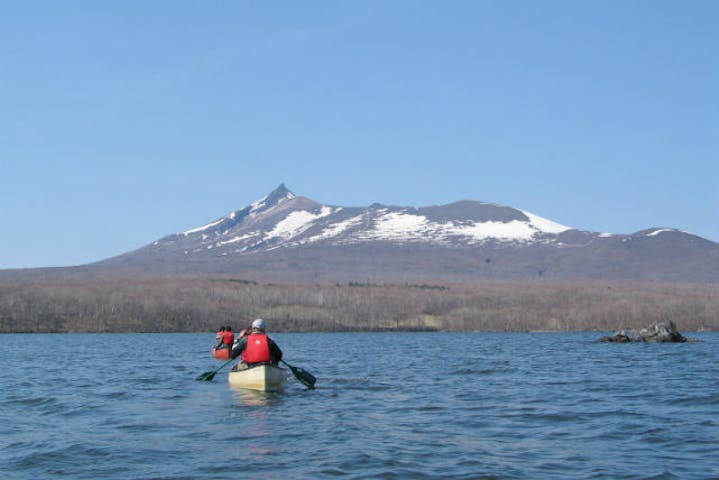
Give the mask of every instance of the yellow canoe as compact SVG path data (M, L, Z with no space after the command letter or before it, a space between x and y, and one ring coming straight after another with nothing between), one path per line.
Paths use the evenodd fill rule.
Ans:
M259 364L244 368L242 363L230 370L228 377L228 381L231 387L249 389L263 391L275 391L281 388L287 377L287 372L283 369L277 366L270 364Z

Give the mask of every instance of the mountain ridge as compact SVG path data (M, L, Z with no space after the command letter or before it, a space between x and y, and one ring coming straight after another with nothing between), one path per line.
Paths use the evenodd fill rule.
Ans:
M411 279L453 281L557 279L564 280L627 280L719 282L719 253L719 244L695 235L666 227L647 228L631 234L615 234L579 230L513 207L464 199L444 205L421 207L390 206L374 203L366 207L349 207L322 204L306 197L298 196L282 184L263 198L201 226L167 236L136 250L92 264L97 267L134 269L149 272L178 272L216 274L241 274L273 280L328 281L367 278L394 281Z

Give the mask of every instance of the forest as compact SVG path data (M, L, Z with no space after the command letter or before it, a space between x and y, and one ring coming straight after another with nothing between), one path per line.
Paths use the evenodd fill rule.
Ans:
M546 282L459 284L379 284L360 282L337 284L264 284L234 278L166 278L162 279L6 283L0 285L0 333L19 332L191 332L214 331L220 326L231 325L236 330L246 327L254 318L264 318L274 332L355 331L609 331L641 328L657 321L673 320L681 331L719 330L719 285L588 282Z

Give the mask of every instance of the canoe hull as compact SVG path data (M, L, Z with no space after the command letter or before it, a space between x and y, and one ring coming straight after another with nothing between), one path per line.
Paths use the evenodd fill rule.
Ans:
M273 365L265 364L261 364L240 370L231 370L228 375L228 381L231 387L238 388L249 389L263 391L275 391L280 390L287 377L287 372L281 368Z
M230 355L231 349L227 348L221 349L212 348L211 353L214 358L224 360L228 360Z

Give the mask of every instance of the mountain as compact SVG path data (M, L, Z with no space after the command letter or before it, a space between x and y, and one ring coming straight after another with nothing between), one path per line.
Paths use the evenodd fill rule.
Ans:
M584 231L562 225L525 211L497 204L464 200L446 205L417 208L374 204L367 207L347 207L324 205L293 193L281 184L276 190L254 203L199 227L165 237L139 249L92 265L93 269L110 269L141 273L182 274L224 274L271 281L463 281L549 279L630 280L684 282L719 282L719 244L672 228L651 228L628 235Z

